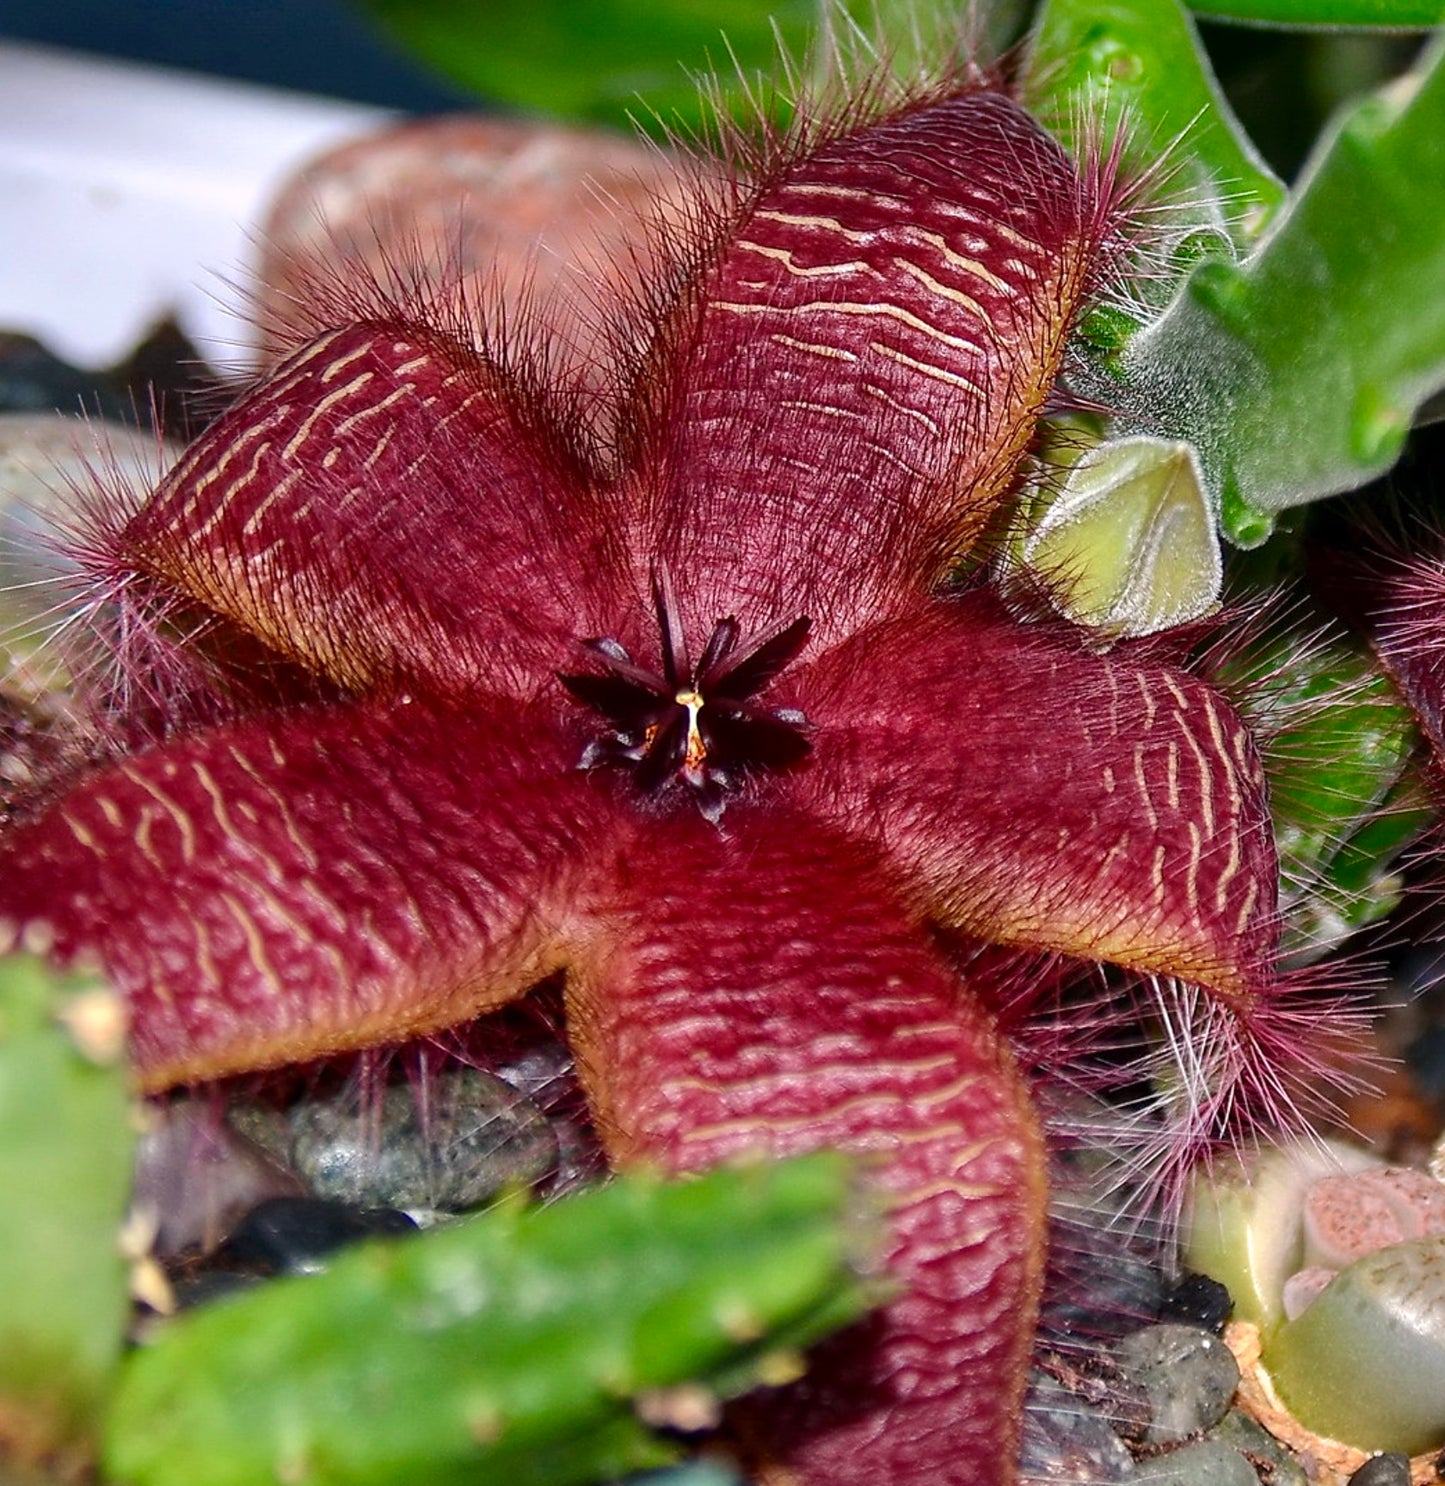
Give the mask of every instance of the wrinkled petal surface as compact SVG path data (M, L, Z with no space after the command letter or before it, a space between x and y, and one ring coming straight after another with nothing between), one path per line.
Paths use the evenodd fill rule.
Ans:
M610 329L602 310L612 294L635 292L653 253L647 222L658 218L678 229L690 181L663 152L635 138L537 120L457 115L406 121L331 149L294 176L271 208L262 235L257 318L273 338L291 342L290 327L314 330L367 284L422 313L449 299L482 312L503 335L537 345L565 380L604 391Z
M1045 133L1005 95L981 91L947 98L822 146L765 186L703 284L695 320L671 327L672 385L647 439L640 485L649 504L646 542L671 564L690 626L706 628L717 615L737 614L752 628L807 612L822 644L939 578L951 557L975 537L1009 481L1061 359L1065 336L1086 284L1101 214L1077 171Z
M521 695L535 691L583 626L616 609L619 560L602 499L586 491L581 474L518 391L475 353L435 333L398 325L363 324L324 335L299 352L198 440L120 536L123 554L136 570L245 628L281 654L355 690L417 680L454 694L479 684Z
M604 800L571 766L570 743L557 736L545 716L501 704L474 704L464 713L400 702L387 706L328 708L213 729L101 771L36 821L6 834L0 919L51 924L61 955L95 954L131 1001L135 1058L147 1083L155 1087L395 1040L465 1019L520 994L555 967L572 908L574 869L606 820Z
M822 1348L805 1380L762 1404L741 1423L808 1481L912 1481L961 1486L1008 1479L1017 1445L1018 1405L1038 1299L1043 1215L1043 1159L1026 1092L993 1028L900 902L875 850L793 811L738 812L720 833L692 815L668 820L639 835L597 908L602 933L578 967L568 992L570 1032L601 1133L615 1161L656 1161L673 1171L696 1171L747 1152L782 1154L828 1145L877 1154L881 1180L896 1203L890 1268L907 1288L877 1323Z
M1132 663L1128 646L1097 655L1057 629L1011 621L990 597L980 595L935 605L865 634L820 662L799 686L819 725L813 767L799 782L800 795L833 818L886 845L916 885L931 916L983 939L1064 953L1182 977L1228 991L1250 987L1273 960L1278 872L1258 752L1237 714L1206 684L1168 666Z

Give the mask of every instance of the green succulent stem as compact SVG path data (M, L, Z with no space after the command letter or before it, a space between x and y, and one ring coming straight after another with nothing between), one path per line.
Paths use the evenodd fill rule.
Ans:
M58 976L32 955L12 955L0 960L0 1199L0 1480L12 1464L44 1462L62 1469L87 1459L94 1452L96 1424L118 1365L130 1309L128 1269L121 1249L121 1228L130 1188L137 1123L118 1039L99 1051L76 1038L73 1014L119 1018L119 999L98 981Z
M1440 0L1203 0L1190 6L1202 16L1214 19L1261 26L1324 28L1361 27L1385 30L1408 30L1427 29L1445 20L1445 4Z
M718 1401L798 1368L802 1349L883 1298L873 1269L882 1216L848 1159L821 1153L787 1162L726 1169L680 1184L634 1173L600 1190L542 1207L511 1205L411 1240L372 1243L342 1256L326 1274L286 1280L179 1318L130 1360L111 1413L105 1459L116 1486L251 1486L266 1479L295 1484L506 1481L511 1486L580 1486L673 1460L677 1452L648 1426L671 1418L696 1428Z

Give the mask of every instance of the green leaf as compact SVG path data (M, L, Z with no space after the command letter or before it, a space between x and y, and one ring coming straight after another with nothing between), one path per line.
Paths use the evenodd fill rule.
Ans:
M1281 908L1286 953L1318 957L1357 929L1386 915L1398 901L1402 885L1395 874L1401 854L1431 818L1427 799L1413 762L1421 740L1412 712L1367 654L1342 642L1323 645L1283 629L1269 634L1225 667L1224 678L1241 696L1242 708L1260 734L1268 738L1265 767L1282 878Z
M677 117L693 125L704 117L693 75L718 71L731 83L734 64L748 77L775 75L778 38L797 56L804 50L819 11L816 0L659 0L643 6L623 0L526 0L363 0L370 13L407 48L463 86L500 103L618 125L653 112L667 124Z
M1445 183L1445 38L1444 34L1432 44L1417 71L1348 109L1322 142L1278 225L1255 253L1240 266L1217 260L1200 264L1166 313L1133 338L1114 363L1125 384L1114 393L1157 427L1196 444L1214 494L1227 508L1271 512L1357 487L1395 463L1416 408L1445 382L1445 230L1440 209Z
M368 1245L347 1253L322 1275L283 1281L178 1318L130 1360L112 1411L105 1460L116 1486L255 1486L255 1482L364 1483L505 1481L510 1486L578 1486L668 1461L676 1453L646 1426L671 1420L696 1426L721 1399L796 1371L800 1349L862 1314L882 1293L871 1272L883 1226L850 1161L832 1153L751 1166L670 1184L641 1174L545 1207L508 1206L413 1239Z
M1216 19L1262 25L1320 27L1359 26L1386 29L1428 29L1445 19L1445 4L1440 0L1199 0L1191 7L1202 15Z
M1216 82L1189 15L1177 0L1046 0L1031 36L1024 73L1024 100L1078 155L1102 122L1105 138L1126 130L1126 163L1139 170L1158 161L1161 151L1170 149L1168 188L1172 195L1206 205L1209 215L1202 219L1230 232L1242 246L1255 241L1286 195L1237 123Z
M0 960L0 1437L20 1459L83 1460L91 1454L100 1411L117 1367L130 1310L128 1276L119 1238L131 1182L136 1123L123 1062L123 1014L116 994L95 981L55 975L33 956L16 955ZM105 1046L93 1046L72 1028L114 1032Z

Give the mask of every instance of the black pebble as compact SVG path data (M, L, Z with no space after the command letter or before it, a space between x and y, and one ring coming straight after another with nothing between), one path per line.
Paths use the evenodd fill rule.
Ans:
M224 402L224 387L173 321L166 320L155 326L122 363L106 370L89 370L68 364L31 336L0 329L0 412L59 412L71 415L81 413L149 428L155 419L169 436L183 440L197 433Z
M1410 1486L1410 1463L1408 1457L1399 1453L1383 1453L1375 1456L1365 1462L1350 1476L1348 1486Z
M1206 1275L1191 1273L1186 1275L1168 1292L1160 1306L1159 1320L1198 1326L1220 1336L1233 1310L1232 1296L1223 1284Z
M325 1268L329 1255L345 1245L370 1237L403 1235L417 1231L417 1224L403 1211L385 1208L364 1208L320 1199L280 1197L261 1202L239 1222L223 1246L234 1263L283 1274L313 1273Z
M87 371L66 363L30 336L0 330L0 412L28 413L56 411L72 415L82 412L134 423L135 411L115 387L109 385L103 373Z
M262 1276L237 1270L212 1270L198 1273L172 1285L177 1309L185 1310L247 1291L262 1282Z

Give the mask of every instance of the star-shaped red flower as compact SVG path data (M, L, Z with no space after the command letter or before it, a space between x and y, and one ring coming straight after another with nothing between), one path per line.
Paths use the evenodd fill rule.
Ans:
M1239 1030L1260 1019L1272 993L1276 869L1257 754L1239 718L1212 688L1141 644L1099 653L1062 626L1018 623L984 587L950 592L949 575L1000 512L1116 223L1107 183L1082 174L1006 95L967 87L828 134L770 170L649 294L653 317L606 419L591 419L450 328L386 312L329 330L298 351L201 438L143 508L98 537L113 632L130 637L125 689L108 698L113 757L45 792L2 840L0 914L53 926L58 954L96 953L131 1000L136 1063L151 1088L396 1040L472 1018L564 970L569 1039L609 1156L692 1171L739 1153L840 1145L880 1155L880 1180L896 1195L891 1261L904 1289L880 1318L824 1347L807 1376L746 1415L753 1446L809 1483L1005 1483L1013 1478L1022 1390L1041 1282L1045 1191L1039 1128L1009 1048L936 930L1188 980Z

